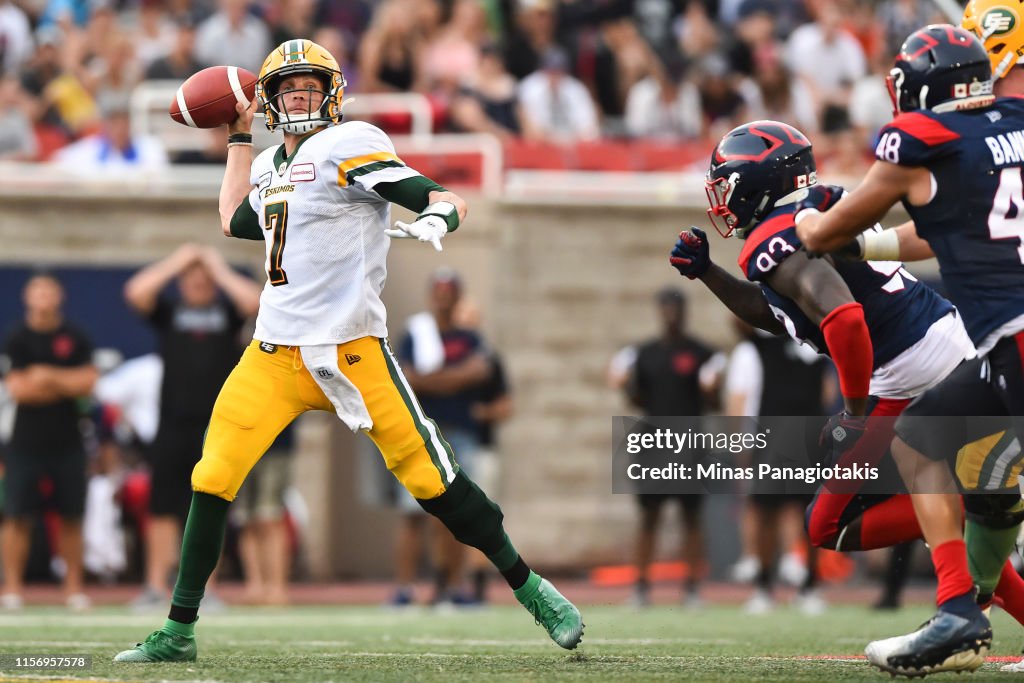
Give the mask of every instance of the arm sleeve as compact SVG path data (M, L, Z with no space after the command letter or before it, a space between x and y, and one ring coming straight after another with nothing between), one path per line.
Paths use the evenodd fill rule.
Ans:
M337 183L344 188L356 186L367 191L372 191L378 183L394 182L421 175L416 171L408 167L396 154L393 144L385 133L373 125L361 122L350 122L346 124L348 133L340 138L331 153L331 160L337 164Z
M251 240L264 240L263 232L259 217L253 207L253 194L259 190L254 189L247 199L241 202L234 212L230 222L230 232L232 237Z
M842 396L849 398L863 398L868 396L873 366L873 347L861 304L852 302L835 308L822 322L820 327L837 370Z
M429 205L429 193L435 191L443 192L447 189L421 174L392 182L380 182L375 185L374 191L384 199L417 213L421 212Z

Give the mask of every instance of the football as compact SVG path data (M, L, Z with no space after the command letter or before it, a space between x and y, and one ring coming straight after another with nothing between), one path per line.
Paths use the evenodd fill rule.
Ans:
M233 66L213 66L199 71L186 80L178 89L169 107L170 116L176 122L195 128L213 128L233 122L236 117L235 104L240 102L247 105L254 98L257 76L245 69Z

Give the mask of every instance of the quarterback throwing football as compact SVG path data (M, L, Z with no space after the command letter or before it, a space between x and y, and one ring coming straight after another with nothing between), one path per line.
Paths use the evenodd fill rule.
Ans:
M248 472L278 435L295 417L308 410L332 410L350 429L364 431L377 444L388 468L428 512L439 518L459 541L483 551L507 580L514 593L560 647L574 649L582 639L583 625L578 609L524 563L503 529L501 510L459 468L449 445L420 407L388 345L385 308L381 300L390 238L412 238L431 243L440 252L442 237L457 228L467 212L464 200L405 165L398 157L388 136L366 122L341 122L345 79L335 59L321 45L297 38L281 44L266 59L259 75L255 99L229 127L228 159L219 199L222 230L227 236L265 241L267 274L253 340L223 386L213 410L201 458L192 473L193 498L183 538L181 562L168 620L140 644L115 656L118 662L193 661L197 655L194 627L206 583L220 556L228 509ZM262 108L268 128L284 132L284 143L252 157L251 124L257 105ZM414 222L390 224L390 203L397 203L419 214Z

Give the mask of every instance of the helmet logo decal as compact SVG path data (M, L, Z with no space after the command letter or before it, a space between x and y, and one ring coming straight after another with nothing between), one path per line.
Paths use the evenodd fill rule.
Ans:
M292 64L306 62L304 43L302 40L287 41L285 50L284 59L284 64Z
M981 20L981 25L983 32L982 40L986 40L990 37L1005 34L1010 32L1016 27L1017 21L1016 15L1009 7L994 7L984 14Z

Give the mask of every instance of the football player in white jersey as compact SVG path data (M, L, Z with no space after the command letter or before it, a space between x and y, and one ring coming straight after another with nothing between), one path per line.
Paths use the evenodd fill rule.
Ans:
M260 71L256 98L229 127L228 159L218 204L225 235L265 241L268 280L262 293L254 338L220 392L211 417L201 459L192 474L193 499L182 543L180 568L166 624L134 648L117 654L116 662L194 661L197 654L194 627L205 585L220 556L229 504L249 471L284 427L305 410L331 410L352 429L365 431L379 448L389 469L429 513L438 517L458 540L483 552L504 576L517 597L560 647L574 649L582 639L583 625L578 609L524 563L503 529L501 510L459 468L449 445L419 405L388 345L385 309L379 297L386 278L386 258L391 238L411 238L429 242L440 252L442 237L456 229L467 212L464 200L403 164L386 134L366 122L340 122L345 81L337 62L325 49L309 40L287 40L271 52ZM257 104L262 108L268 128L284 132L284 143L252 157L251 125ZM392 201L418 213L415 222L389 225Z

